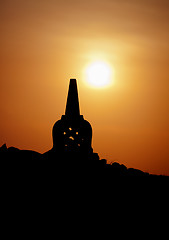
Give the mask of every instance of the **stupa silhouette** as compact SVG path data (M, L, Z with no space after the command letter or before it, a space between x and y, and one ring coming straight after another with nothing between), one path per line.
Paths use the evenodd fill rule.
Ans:
M62 115L61 119L56 122L53 127L52 133L53 139L53 147L50 151L54 158L57 154L57 156L62 157L66 159L70 159L71 158L80 160L83 159L88 160L95 159L99 159L98 154L94 153L91 145L92 137L92 129L91 125L88 121L84 119L83 115L80 115L79 101L78 96L77 83L76 79L70 79L69 87L66 106L65 115Z
M46 185L46 180L50 182L49 186L52 182L56 183L56 176L59 176L59 181L62 174L66 179L71 180L73 175L76 181L82 176L86 180L90 176L93 178L100 176L104 179L105 177L109 180L107 182L111 181L113 176L159 176L145 173L140 170L132 168L128 168L122 164L115 162L108 165L106 159L99 159L98 153L94 153L91 145L92 137L92 128L89 122L80 114L77 84L76 79L70 79L67 101L66 106L65 115L62 115L61 119L54 124L52 133L53 137L53 148L43 154L29 150L23 150L13 147L7 148L6 143L0 147L0 166L4 175L4 179L11 179L10 184L16 176L23 180L25 178L27 182L31 180L30 175L35 177L31 179L38 179L38 185L40 180L44 179Z

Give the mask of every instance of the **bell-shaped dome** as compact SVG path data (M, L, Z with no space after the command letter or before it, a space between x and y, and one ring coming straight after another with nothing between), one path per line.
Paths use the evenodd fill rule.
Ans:
M82 115L80 115L79 104L77 86L76 79L71 79L70 81L68 94L65 115L63 115L61 119L56 122L53 127L53 149L60 152L67 153L75 153L79 154L88 155L92 152L91 144L92 136L92 128L89 122L85 120L84 119Z

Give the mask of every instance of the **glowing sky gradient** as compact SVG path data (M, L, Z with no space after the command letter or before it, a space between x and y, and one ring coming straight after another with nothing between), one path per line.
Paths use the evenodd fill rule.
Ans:
M52 147L52 141L51 132L54 122L59 119L64 112L69 82L69 78L76 78L78 83L81 113L93 125L93 149L103 158L125 164L128 167L138 168L151 173L169 175L169 0L106 0L102 1L92 0L79 1L73 0L6 0L0 2L0 64L1 68L0 75L0 145L5 143L9 146L13 146L23 149L32 149L43 153ZM109 88L101 89L90 88L85 81L84 70L89 63L98 59L108 62L115 71L114 82Z

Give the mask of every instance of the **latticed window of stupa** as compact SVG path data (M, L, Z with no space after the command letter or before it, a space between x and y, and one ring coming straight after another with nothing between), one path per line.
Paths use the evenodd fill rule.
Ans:
M83 146L85 142L85 139L83 135L81 135L78 128L74 128L71 126L69 126L65 129L64 129L62 133L64 137L64 146L70 148L79 148Z
M75 139L71 136L70 135L69 139L73 140Z

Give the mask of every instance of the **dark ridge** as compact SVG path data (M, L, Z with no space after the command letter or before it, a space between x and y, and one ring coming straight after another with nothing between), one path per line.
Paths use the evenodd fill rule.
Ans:
M92 158L93 159L89 159L84 156L84 159L81 155L75 154L63 154L57 153L51 150L43 154L34 151L26 150L21 150L17 148L11 147L7 148L6 143L0 147L0 163L1 175L4 174L12 176L16 176L20 175L27 176L46 177L53 176L53 177L65 174L72 176L78 175L82 177L90 176L94 176L98 175L102 178L103 176L110 179L114 177L163 177L163 178L168 176L150 174L137 169L131 168L127 168L125 165L114 162L108 165L106 159L99 159L98 153L93 153Z

